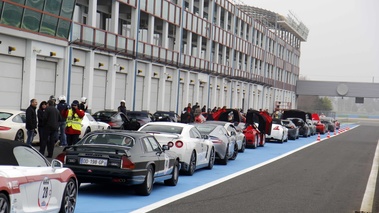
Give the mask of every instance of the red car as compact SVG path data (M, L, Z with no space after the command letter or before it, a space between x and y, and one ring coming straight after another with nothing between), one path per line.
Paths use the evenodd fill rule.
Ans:
M321 134L325 134L327 132L327 128L326 128L325 124L321 123L319 116L317 113L313 113L312 116L312 122L315 124L316 128L316 132Z
M272 119L270 115L266 112L262 111L260 112L256 110L249 110L246 115L246 122L247 126L244 132L246 137L247 143L246 142L247 147L250 147L255 148L258 146L265 146L266 134L271 134Z

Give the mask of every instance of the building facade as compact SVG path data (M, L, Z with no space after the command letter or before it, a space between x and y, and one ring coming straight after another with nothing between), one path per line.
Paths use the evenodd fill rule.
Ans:
M300 43L306 40L307 28L290 18L286 18L272 12L248 6L236 5L226 0L84 0L0 0L0 95L6 101L0 102L0 108L26 109L30 99L35 98L39 101L48 99L50 95L66 95L70 102L87 96L89 108L92 112L105 109L113 110L118 108L120 100L126 100L127 110L145 110L153 113L158 110L179 112L189 103L198 103L207 107L224 106L246 110L250 108L259 109L292 108L296 107L295 85L299 75ZM257 18L256 13L276 18L263 21ZM301 34L298 29L302 26L306 33Z

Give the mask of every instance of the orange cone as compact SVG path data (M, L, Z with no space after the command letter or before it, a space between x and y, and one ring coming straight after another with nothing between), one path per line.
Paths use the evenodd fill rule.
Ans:
M330 138L330 132L328 130L327 138Z
M320 135L320 133L318 133L317 141L320 141L321 140Z

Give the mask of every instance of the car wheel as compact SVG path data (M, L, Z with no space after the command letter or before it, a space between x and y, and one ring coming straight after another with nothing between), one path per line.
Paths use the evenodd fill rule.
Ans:
M284 134L281 139L278 141L281 143L285 142L284 141Z
M221 160L219 161L221 165L227 165L228 161L229 153L229 144L226 150L225 155L223 159L219 159Z
M215 159L215 151L213 147L212 148L212 149L210 153L208 167L206 168L211 169L212 169L214 165Z
M150 164L147 168L147 173L144 182L141 184L136 186L136 192L138 195L149 196L153 188L153 184L154 178L153 179L154 170L152 166Z
M10 211L10 205L8 197L3 193L0 193L0 211L5 213L9 213Z
M84 134L85 135L91 132L91 131L90 127L87 127Z
M264 147L265 143L265 142L266 137L264 133L263 135L263 139L260 146L263 147Z
M232 154L231 160L235 160L237 158L238 152L238 146L239 145L235 144L233 155Z
M246 146L246 137L244 137L242 141L241 149L239 150L242 154L245 150Z
M255 149L259 146L258 142L259 138L257 134L255 137L255 140L252 148Z
M15 136L15 141L18 141L24 143L25 142L24 139L24 134L23 130L18 130Z
M62 199L61 207L59 212L61 213L74 212L75 210L76 203L77 197L78 187L76 184L74 179L71 179L67 182Z
M171 179L165 180L164 181L165 185L172 186L176 186L178 181L179 173L179 162L177 161L175 161L173 168L172 176Z
M194 173L196 169L196 154L194 150L191 155L190 161L189 163L189 167L187 171L185 173L188 175L192 176Z

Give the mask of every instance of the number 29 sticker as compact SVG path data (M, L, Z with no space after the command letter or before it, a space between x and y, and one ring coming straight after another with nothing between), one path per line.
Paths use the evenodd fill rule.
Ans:
M38 195L38 204L41 209L46 210L48 206L51 197L52 191L52 187L50 179L47 177L46 176L42 182L41 182Z

